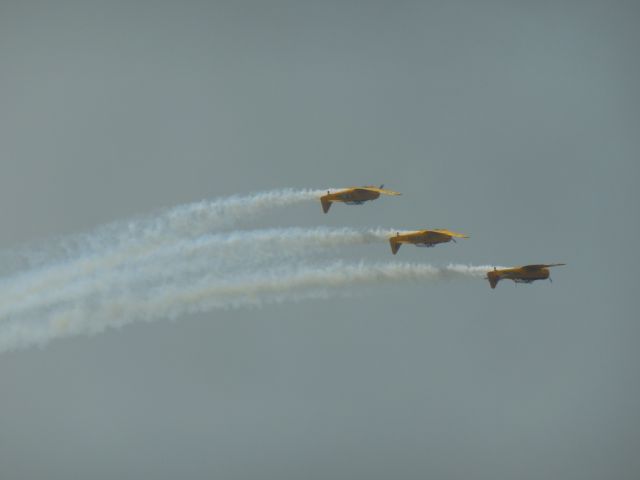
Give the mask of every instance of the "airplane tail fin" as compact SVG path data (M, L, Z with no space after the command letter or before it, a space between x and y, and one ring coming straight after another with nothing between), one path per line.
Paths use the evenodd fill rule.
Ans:
M322 206L323 211L325 214L328 213L332 203L326 196L324 196L320 198Z
M391 237L389 240L392 253L395 255L398 251L401 246L401 243L397 241L395 237Z
M499 280L500 280L499 276L494 272L488 272L486 277L489 282L492 289L495 289Z

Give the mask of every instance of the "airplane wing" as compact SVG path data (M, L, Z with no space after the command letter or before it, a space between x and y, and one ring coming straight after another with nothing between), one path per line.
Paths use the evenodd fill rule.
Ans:
M354 189L359 190L363 190L377 192L381 194L382 194L393 196L397 196L402 194L398 192L397 192L387 189L370 186L366 186L368 187L354 187Z
M562 266L567 264L561 263L557 263L555 264L538 264L522 266L521 268L525 270L531 271L532 270L539 270L539 269L551 267L556 266Z
M394 191L387 189L383 189L379 188L375 190L382 194L392 196L398 196L403 195L399 192Z
M436 229L433 231L440 233L451 236L451 237L462 238L469 238L469 236L465 234L454 232L444 229Z
M439 236L437 231L433 230L423 230L425 231L420 231L415 233L425 237L424 238L427 242L436 240Z

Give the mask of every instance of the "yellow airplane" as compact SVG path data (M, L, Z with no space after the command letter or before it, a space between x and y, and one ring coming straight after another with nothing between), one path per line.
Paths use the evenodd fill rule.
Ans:
M327 191L327 195L322 196L320 199L324 213L328 212L333 202L342 202L351 205L360 205L366 201L376 200L381 194L394 196L401 195L400 193L385 189L383 184L379 187L371 186L355 187L351 187L331 193L330 191Z
M489 281L491 288L495 288L498 282L503 279L510 279L517 283L531 283L536 280L540 280L549 279L551 282L549 267L560 266L567 265L563 263L559 263L555 264L539 264L529 265L498 270L494 267L494 271L488 271L486 279Z
M455 242L455 238L469 238L467 235L442 229L436 229L432 230L422 230L403 233L402 235L398 231L396 235L389 238L392 253L395 255L403 243L413 244L419 247L433 247L437 244L442 243L446 243L451 241Z

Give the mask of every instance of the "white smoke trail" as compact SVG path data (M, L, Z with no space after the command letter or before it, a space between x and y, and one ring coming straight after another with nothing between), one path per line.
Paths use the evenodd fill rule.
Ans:
M177 207L152 216L111 224L86 234L54 240L49 249L25 249L28 268L0 279L0 352L36 344L43 344L54 338L99 332L108 327L163 318L173 318L193 312L327 296L354 285L412 278L429 279L473 276L490 268L451 266L441 269L426 265L388 264L367 266L334 264L327 266L307 263L324 251L340 246L386 241L394 231L381 229L366 230L317 228L311 229L294 228L220 233L221 230L267 209L317 199L324 191L302 190L282 190L240 197L233 197Z
M387 263L371 265L334 263L326 266L305 265L298 268L284 267L266 270L256 274L246 273L229 278L216 274L203 275L199 280L185 283L149 285L144 291L131 291L125 287L108 291L102 296L91 298L78 298L61 304L36 316L21 316L0 322L0 352L37 344L43 344L53 339L81 334L95 334L109 327L117 327L137 321L151 321L164 318L175 318L188 314L208 311L218 308L235 308L243 306L260 306L264 304L330 296L357 285L408 280L431 280L473 278L481 278L492 266L478 266L452 265L440 268L425 264Z
M284 189L243 196L236 196L194 203L171 208L154 215L111 224L100 227L91 232L51 240L44 245L3 252L4 257L12 259L13 263L20 259L22 269L27 269L28 273L20 273L21 267L13 267L17 274L0 279L0 291L4 291L4 296L11 296L16 287L21 288L23 296L33 293L24 286L36 284L35 291L52 288L59 284L77 280L79 274L89 275L102 269L111 269L127 263L133 259L143 257L158 249L187 238L195 238L205 233L231 226L243 219L249 218L269 209L318 199L324 190L305 190Z
M349 228L334 229L322 227L311 228L291 228L233 232L205 235L198 238L184 240L154 249L145 249L136 256L130 255L127 262L114 263L104 262L101 269L96 270L96 262L89 269L83 261L73 261L33 270L4 279L4 285L0 292L0 319L23 311L49 308L59 302L88 297L96 292L101 293L125 285L131 290L138 284L146 286L154 282L175 283L191 281L189 277L212 271L224 271L226 275L265 268L301 257L310 257L326 249L349 245L358 245L386 241L394 230L378 229L357 230Z
M216 231L232 226L244 219L251 218L267 210L317 200L326 190L296 189L289 188L246 195L237 195L183 205L164 210L155 214L112 223L100 227L90 232L51 239L45 243L2 252L5 262L15 264L4 266L14 270L22 268L31 268L74 259L87 271L92 269L124 262L132 255L137 255L182 238L193 238L209 232Z

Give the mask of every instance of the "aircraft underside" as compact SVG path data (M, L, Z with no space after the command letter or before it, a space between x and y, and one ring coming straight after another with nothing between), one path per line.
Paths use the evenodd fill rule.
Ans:
M515 279L511 279L516 283L522 283L529 284L538 279L523 279L517 278Z
M545 277L547 278L539 278L523 279L517 278L519 279L511 279L516 283L521 283L530 284L538 280L544 280L548 279L550 282L552 281L550 277Z

